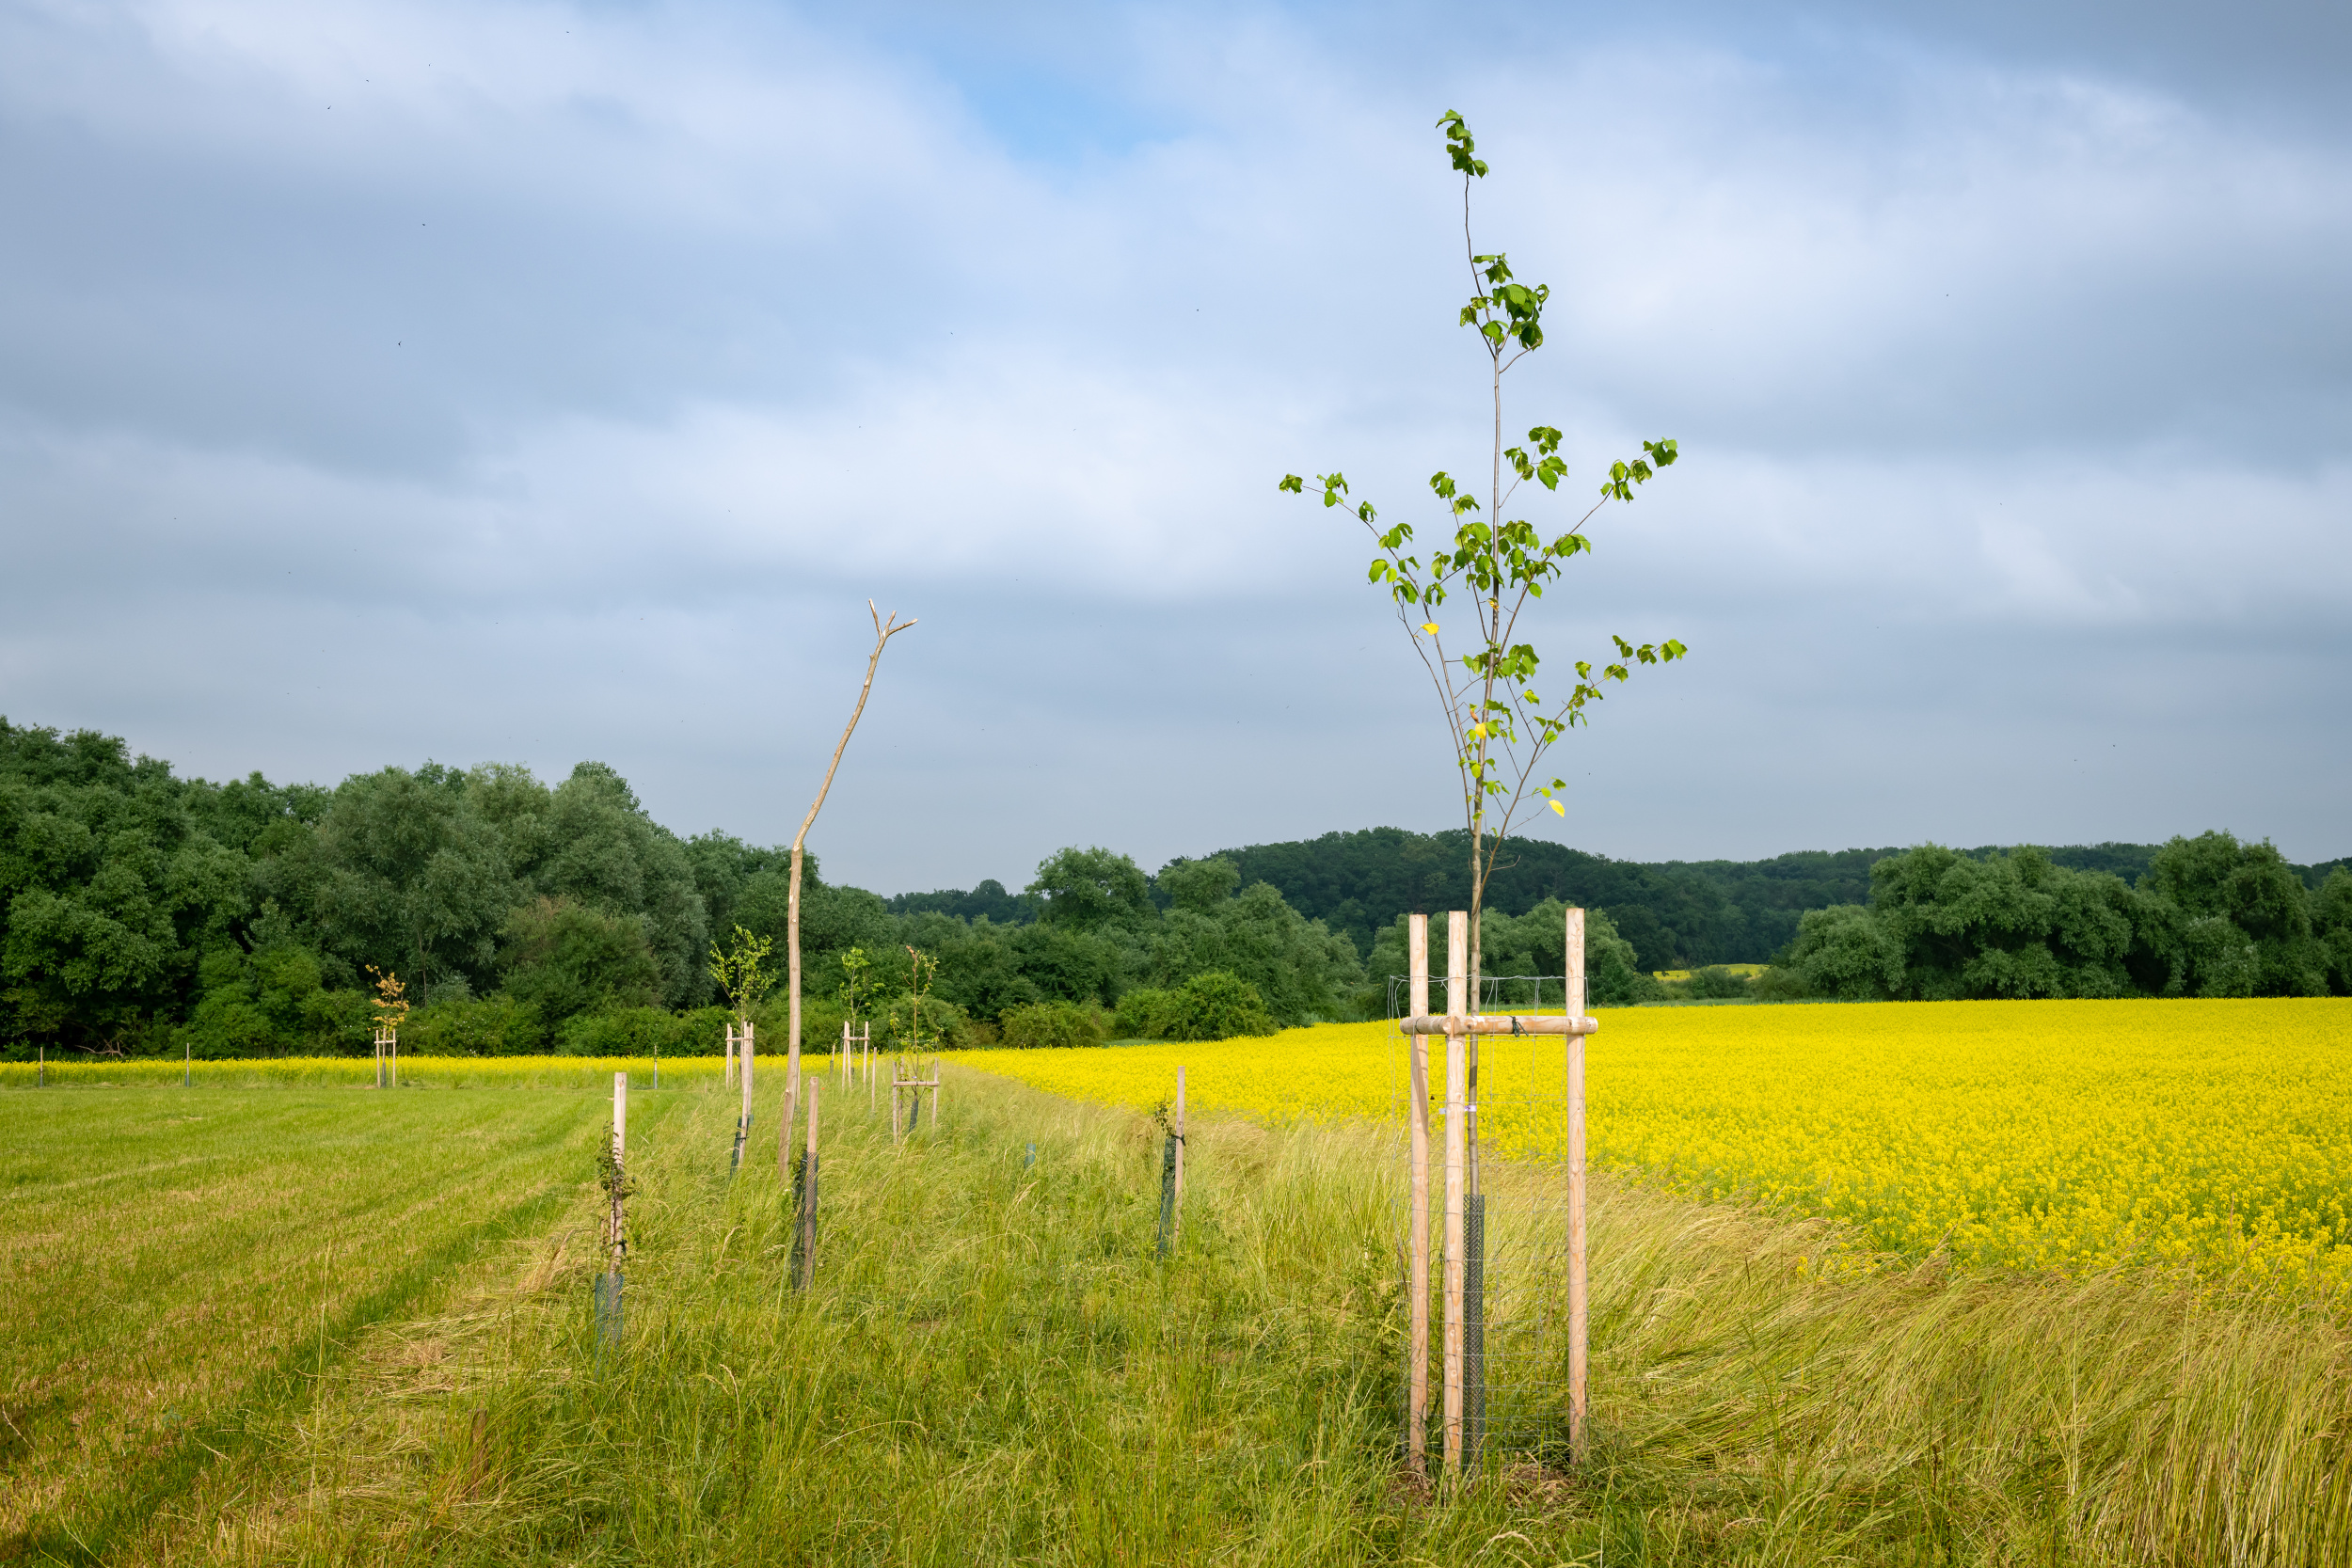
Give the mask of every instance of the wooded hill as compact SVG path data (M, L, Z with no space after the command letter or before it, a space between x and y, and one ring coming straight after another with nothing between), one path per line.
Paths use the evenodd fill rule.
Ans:
M1804 911L1870 901L1872 865L1902 851L1897 847L1791 852L1765 860L1645 863L1615 860L1539 839L1512 840L1487 893L1487 909L1518 917L1547 899L1606 911L1646 970L1688 969L1711 964L1772 961L1794 940ZM1267 881L1298 911L1347 934L1368 957L1377 933L1403 913L1468 907L1467 833L1458 831L1427 835L1386 827L1216 851L1237 866L1245 883ZM2107 872L2136 885L2149 869L2161 846L2106 843L2042 850L2051 863L2070 870ZM2291 868L2310 889L2317 890L2340 861ZM1957 851L1978 861L1999 856L1999 846Z

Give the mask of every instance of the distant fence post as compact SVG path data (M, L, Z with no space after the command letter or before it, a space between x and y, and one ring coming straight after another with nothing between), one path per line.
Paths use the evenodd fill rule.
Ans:
M37 1070L37 1088L45 1087L45 1045L40 1048L39 1064Z
M191 1086L192 1068L192 1040L183 1041L183 1088Z

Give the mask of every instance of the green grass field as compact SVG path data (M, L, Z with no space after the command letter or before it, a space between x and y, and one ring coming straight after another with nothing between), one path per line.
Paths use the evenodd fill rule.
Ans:
M10 1199L0 1243L16 1319L0 1361L1 1561L163 1563L1797 1563L2328 1562L2352 1555L2342 1457L2352 1416L2344 1326L2215 1306L2143 1275L2074 1281L1919 1267L1824 1273L1837 1233L1597 1180L1594 1216L1597 1461L1581 1476L1502 1464L1451 1499L1403 1478L1395 1463L1392 1161L1367 1130L1197 1122L1178 1255L1155 1259L1156 1135L1147 1118L951 1068L941 1131L896 1148L855 1094L826 1103L824 1239L814 1290L790 1291L771 1078L752 1160L728 1180L732 1102L710 1085L631 1097L633 1257L623 1343L598 1347L588 1307L598 1235L593 1157L607 1101L564 1089L81 1088L0 1093L0 1171Z

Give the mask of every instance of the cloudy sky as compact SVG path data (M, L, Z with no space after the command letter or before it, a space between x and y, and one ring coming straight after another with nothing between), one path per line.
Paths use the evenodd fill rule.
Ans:
M1427 520L1426 475L1483 463L1483 356L1453 318L1466 289L1458 201L1434 119L1458 107L1495 169L1475 193L1478 240L1554 290L1549 346L1512 374L1506 419L1567 430L1571 482L1528 515L1554 524L1645 436L1678 438L1683 463L1593 527L1597 549L1547 602L1538 643L1562 659L1630 638L1681 637L1689 662L1638 676L1560 754L1576 791L1567 842L1645 860L1912 842L2135 841L2223 827L2312 861L2352 851L2352 20L2312 0L2217 6L1805 4L1508 8L1217 5L975 7L0 0L0 711L15 722L106 729L193 773L331 781L387 764L609 761L673 829L789 839L855 691L873 600L921 624L894 643L814 843L832 875L887 892L1025 877L1057 845L1102 842L1143 861L1382 822L1432 830L1458 820L1438 716L1343 516L1275 491L1280 474L1341 467L1389 516Z

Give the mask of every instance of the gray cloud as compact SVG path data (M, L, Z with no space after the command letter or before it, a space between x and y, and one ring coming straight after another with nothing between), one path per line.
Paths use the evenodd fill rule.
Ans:
M0 186L17 238L0 251L0 514L14 592L0 642L0 709L20 721L102 725L198 770L323 778L397 760L612 761L674 827L788 835L855 682L867 594L926 623L899 645L819 837L832 870L886 888L1015 877L1058 843L1099 840L1153 857L1380 820L1443 826L1453 795L1406 649L1361 577L1361 537L1271 482L1337 463L1392 516L1410 516L1431 468L1479 466L1478 357L1449 318L1465 286L1453 187L1428 126L1439 100L1470 111L1498 172L1480 188L1479 233L1559 290L1551 347L1514 375L1514 420L1563 424L1583 477L1647 435L1679 436L1688 460L1597 531L1546 637L1565 656L1628 635L1683 635L1697 656L1615 696L1572 751L1590 796L1568 838L1613 852L1697 856L1866 842L2139 837L2227 825L2311 857L2339 854L2352 478L2344 134L2290 63L2245 47L2216 64L2184 10L2103 53L2090 31L1990 14L1965 35L1900 10L1661 13L1637 27L1562 25L1497 75L1414 12L1365 28L1314 11L1016 12L986 40L919 8L850 27L745 8L298 7L184 3L0 14Z

